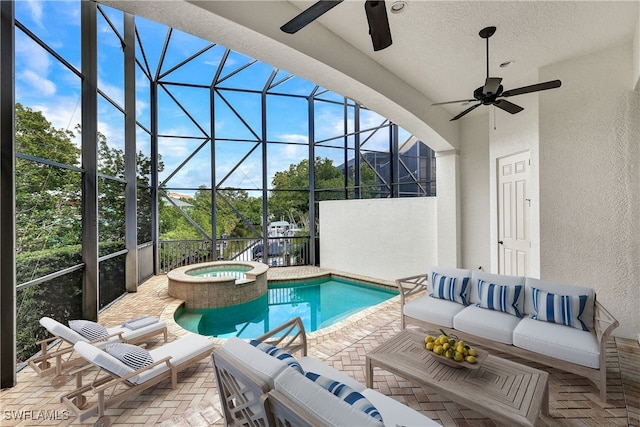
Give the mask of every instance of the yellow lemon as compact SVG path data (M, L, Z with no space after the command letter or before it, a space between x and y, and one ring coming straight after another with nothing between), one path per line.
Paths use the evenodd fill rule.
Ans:
M464 355L466 353L466 349L462 346L459 343L458 346L456 348L456 352L460 353Z
M465 344L463 340L459 340L461 341L458 341L457 345L459 346L463 346L463 348Z
M475 349L471 348L468 351L469 356L477 356L477 351Z
M438 345L434 347L433 352L439 355L440 355L444 352L443 351L442 345Z
M444 355L445 355L446 358L451 358L453 353L453 350L449 349L447 350L446 350Z
M435 345L434 346L434 342L430 342L426 343L426 349L431 351L433 350Z
M445 351L449 349L450 348L450 344L448 343L444 343L442 346Z
M456 352L454 356L454 359L456 362L460 362L464 360L464 355L460 352Z
M471 356L467 356L465 360L469 363L473 364L476 363L476 359L475 357L470 355Z
M432 336L429 335L425 337L425 343L429 343L434 341L436 339Z

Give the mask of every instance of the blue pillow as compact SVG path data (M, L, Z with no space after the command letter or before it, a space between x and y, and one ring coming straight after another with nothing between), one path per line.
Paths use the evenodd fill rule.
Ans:
M469 285L469 277L459 278L446 276L436 273L432 273L431 279L432 287L432 292L430 296L441 299L453 301L462 304L466 306L469 305L468 299Z
M382 417L378 411L365 396L364 396L347 385L327 377L311 372L307 372L305 376L347 403L376 419L382 422Z
M573 327L588 332L589 330L582 320L582 316L586 305L587 295L558 295L535 288L531 288L532 294L532 300L536 314L531 316L533 319L555 323Z
M268 354L282 361L299 372L304 376L304 371L302 367L296 359L292 355L285 351L279 348L269 344L256 340L251 340L250 344Z
M488 283L483 280L478 279L477 283L480 302L477 306L483 308L499 311L514 315L521 319L522 315L519 309L520 297L523 285L497 285L492 283Z

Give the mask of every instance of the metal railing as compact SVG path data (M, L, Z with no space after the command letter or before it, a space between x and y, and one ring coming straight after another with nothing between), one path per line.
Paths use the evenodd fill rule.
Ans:
M212 240L181 240L159 241L160 272L164 273L178 267L217 260L254 261L264 262L270 266L291 266L310 265L310 236L301 237L288 237L268 238L268 250L264 250L263 240L254 238L233 238L219 239L214 249Z

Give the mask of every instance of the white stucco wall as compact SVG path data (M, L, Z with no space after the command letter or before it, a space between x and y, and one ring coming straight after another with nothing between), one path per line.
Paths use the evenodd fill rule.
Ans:
M621 324L614 334L634 339L640 331L640 179L638 174L640 161L640 104L638 91L633 92L633 50L631 44L545 67L540 73L541 80L561 78L563 87L540 99L540 146L541 278L585 285L595 288L598 298Z
M333 269L387 280L391 280L416 274L425 273L430 266L437 264L436 198L416 198L327 201L320 202L319 222L320 248L320 263L322 268Z
M489 111L488 107L485 115L473 116L461 120L460 176L461 231L461 245L462 255L460 267L464 268L475 269L481 268L485 271L490 271L491 267L490 226L490 189L489 176L490 172L489 149L489 129L488 125Z

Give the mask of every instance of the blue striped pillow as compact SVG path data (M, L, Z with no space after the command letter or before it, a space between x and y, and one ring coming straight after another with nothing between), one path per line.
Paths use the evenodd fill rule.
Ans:
M250 344L268 354L282 361L299 372L304 376L304 370L300 364L292 355L285 351L279 348L269 344L256 340L251 340Z
M478 278L477 284L480 303L476 306L507 313L521 318L522 316L519 308L520 300L520 296L522 292L523 285L497 285L492 283L488 283Z
M354 390L350 387L340 382L324 376L311 372L307 372L305 376L347 403L376 419L382 422L382 418L379 412L371 403L367 398L360 393Z
M469 277L459 278L446 276L433 272L431 278L432 288L433 290L430 296L441 299L453 301L462 304L466 306L469 305L468 299L469 285Z
M532 294L532 300L536 314L531 316L533 319L555 323L573 327L588 332L588 328L582 320L582 316L585 309L587 299L587 295L558 295L535 288L531 288Z

